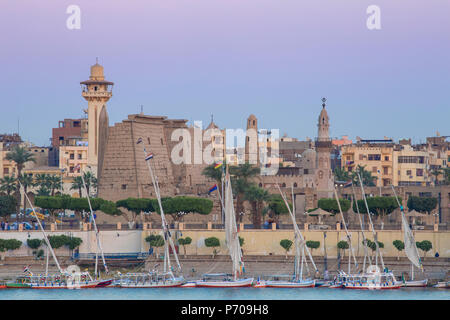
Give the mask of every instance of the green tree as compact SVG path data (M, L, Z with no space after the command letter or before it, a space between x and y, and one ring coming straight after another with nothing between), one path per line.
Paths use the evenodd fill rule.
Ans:
M334 180L337 181L347 181L351 178L348 171L346 171L342 168L338 167L336 167L333 173L334 173Z
M328 212L335 214L339 213L339 207L337 202L336 199L332 198L323 198L318 200L318 207ZM349 200L345 199L339 199L339 201L343 213L348 211L350 208L351 203Z
M169 197L161 199L161 203L165 214L171 215L174 221L179 221L183 216L181 213L185 214L190 213L197 213L203 215L209 214L212 210L213 206L213 202L209 199L193 197L183 196L178 196L176 197ZM158 204L157 199L150 199L153 210L160 214L160 209Z
M239 241L239 243L241 247L243 246L244 242L244 238L239 236L238 235Z
M148 242L151 248L155 248L157 249L163 246L164 246L165 242L164 238L160 235L151 234L145 238L145 241Z
M398 253L397 260L399 260L399 254L405 247L404 242L400 240L394 240L393 243L394 247L398 250Z
M352 181L354 185L359 186L360 182L357 174L359 171L364 186L375 186L375 183L376 177L373 177L370 171L365 170L366 166L358 165L352 173L351 175Z
M306 246L311 249L311 254L314 249L318 249L320 246L320 241L316 241L311 240L307 241L306 242Z
M416 242L416 244L417 248L418 248L424 252L424 258L426 255L426 253L432 249L432 245L431 241L427 240L424 240L420 242Z
M68 241L68 237L64 235L57 235L53 236L48 236L48 239L52 248L55 249L57 249L63 247Z
M50 195L53 196L55 195L55 191L59 189L61 189L62 184L61 183L61 179L59 176L55 175L48 175L48 188L50 191Z
M186 256L186 245L187 245L191 244L192 240L190 237L185 237L187 238L179 238L178 241L179 245L182 245L183 247L184 253L185 258Z
M152 199L142 198L128 198L126 199L120 200L116 202L116 206L124 208L131 212L132 214L131 221L129 218L129 221L136 222L137 215L138 215L142 212L155 212L156 208L154 207Z
M8 251L12 251L18 249L22 246L22 242L18 240L14 239L10 239L4 240L6 239L0 239L0 251L3 252Z
M407 201L407 205L410 210L416 210L416 211L429 214L436 208L437 204L437 198L431 197L422 197L410 196Z
M82 242L82 239L78 237L67 237L65 245L71 250L73 250L80 246Z
M4 196L0 196L0 216L7 216L11 214L15 210L16 206L17 199L15 197L8 195Z
M349 243L347 241L343 240L342 240L338 242L337 246L339 250L343 250L343 258L345 255L345 250L349 249Z
M43 241L40 239L27 239L27 243L28 247L30 247L32 249L37 249L42 245Z
M290 213L280 194L273 194L268 196L269 197L267 201L268 206L267 207L269 215L269 217L273 219L278 225L279 222L279 218L282 214L283 215ZM288 203L289 206L292 211L293 208L292 203Z
M12 176L5 176L5 177L0 179L0 192L4 192L5 193L9 196L10 195L17 190L17 179Z
M287 239L284 239L280 241L280 246L285 250L286 256L286 260L288 257L288 253L292 246L293 242L291 240Z
M30 175L22 175L18 177L18 178L23 187L24 191L24 194L28 194L28 189L29 187L34 185L32 176ZM26 199L24 199L24 213L26 213L27 203Z
M208 247L212 247L213 249L213 253L212 257L214 258L218 253L217 247L221 246L220 245L220 242L218 238L214 237L209 237L204 240L205 242L205 246Z
M442 173L443 172L439 169L434 169L430 172L434 177L434 184L435 186L439 185L439 177Z
M236 195L236 216L237 221L242 222L242 216L239 214L244 211L243 203L245 195L246 190L252 185L251 180L256 176L260 174L260 168L248 163L241 164L237 166L230 166L229 171L231 175L231 180L234 194Z
M13 147L11 151L6 154L5 159L11 161L15 162L17 169L17 175L19 178L22 174L22 171L26 163L31 162L36 162L34 154L30 152L27 148L18 145ZM17 201L16 212L19 213L20 211L20 196L21 198L20 192L17 192ZM20 190L19 180L17 180L17 190Z
M83 183L81 176L76 176L78 177L75 177L71 185L70 189L73 190L77 190L81 199L82 195L82 189L84 188Z
M388 215L392 213L393 211L399 207L397 201L395 197L367 197L367 202L370 212L374 214L382 220ZM359 200L353 203L353 208L354 212L357 212L356 204L358 206L360 214L366 214L367 212L364 200ZM402 199L399 197L399 201L401 204Z
M252 204L252 222L255 229L261 229L262 208L263 209L264 202L270 199L269 193L265 189L255 186L250 186L245 192L244 199L248 201Z

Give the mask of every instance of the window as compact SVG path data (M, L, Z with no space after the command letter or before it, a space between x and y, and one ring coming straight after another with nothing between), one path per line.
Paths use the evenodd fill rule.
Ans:
M148 136L147 141L148 139L148 143L150 146L150 138Z
M387 167L383 167L383 174L387 175L389 172L389 168Z
M298 183L294 183L294 186L296 189L298 185L296 184Z
M81 160L82 158L82 154L77 154L78 158L78 160Z
M412 170L407 170L406 173L407 176L411 176L412 174Z
M359 156L359 160L363 160L363 155L361 153Z
M308 174L309 173L308 169L304 169L304 174Z
M368 160L371 161L380 161L381 159L381 155L379 154L369 154L368 156Z
M70 156L70 160L74 160L74 153L71 153Z
M163 138L159 139L161 140L161 145L164 145Z
M399 156L398 159L398 163L419 163L423 164L425 161L424 157L422 156Z
M385 156L384 159L385 161L389 161L389 156Z
M9 168L4 168L3 173L4 175L8 175L9 173Z
M423 176L423 169L416 169L416 176Z
M126 190L127 186L126 184L122 184L121 188L122 190Z
M69 169L69 172L72 173L74 172L74 168L72 165Z
M377 173L377 167L372 167L372 173Z

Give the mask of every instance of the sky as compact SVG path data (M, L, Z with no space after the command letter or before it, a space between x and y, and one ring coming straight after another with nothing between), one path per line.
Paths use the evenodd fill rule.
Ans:
M220 128L245 128L247 116L255 114L261 128L280 130L280 134L303 139L317 136L317 119L321 109L321 97L326 97L332 137L348 135L351 139L409 138L418 144L434 134L450 135L450 100L448 95L450 82L450 0L369 0L69 0L0 0L0 133L19 132L23 138L41 146L50 145L51 130L63 118L81 118L88 103L81 97L80 81L89 79L90 66L97 60L104 66L106 79L114 82L113 96L107 105L111 125L126 119L128 114L139 113L142 105L145 114L166 116L171 118L203 121L205 128L213 115ZM78 5L81 11L80 29L67 29L66 22L70 15L65 12L70 5ZM369 31L367 7L376 4L380 9L380 29Z

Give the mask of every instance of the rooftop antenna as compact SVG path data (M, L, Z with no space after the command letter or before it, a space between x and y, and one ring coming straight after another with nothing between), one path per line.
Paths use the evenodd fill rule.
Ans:
M327 99L326 98L322 98L323 105L322 103L322 105L324 109L326 105L326 101Z
M143 112L143 105L141 105L141 115L145 114Z

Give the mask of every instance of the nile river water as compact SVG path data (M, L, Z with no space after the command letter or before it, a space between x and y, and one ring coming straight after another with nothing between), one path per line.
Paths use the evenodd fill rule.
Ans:
M433 288L404 288L396 290L353 290L322 288L143 288L139 289L115 288L99 288L97 289L82 289L78 290L60 289L35 290L31 289L8 289L0 290L0 300L186 300L303 300L450 300L450 290Z

